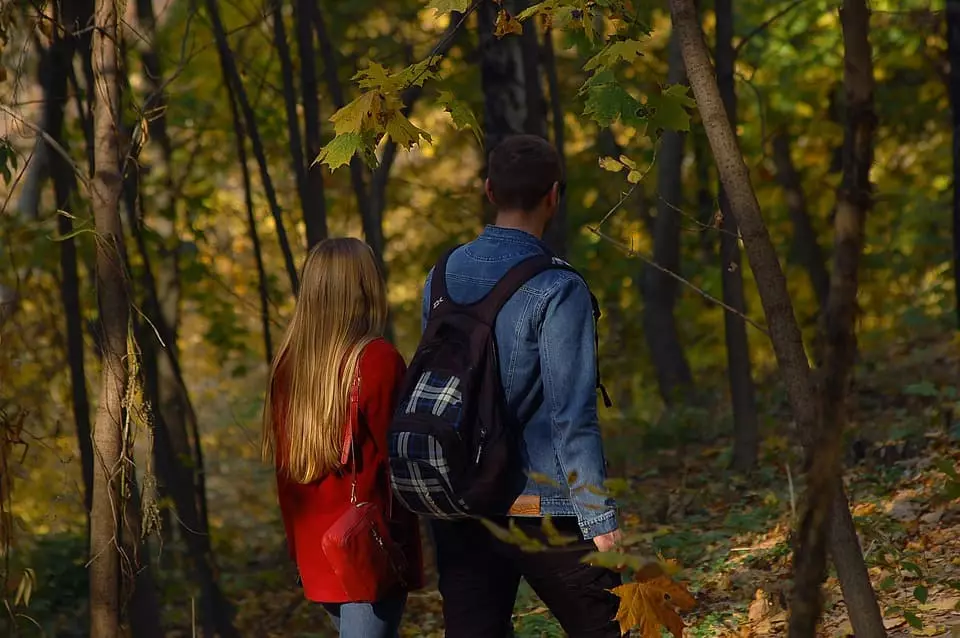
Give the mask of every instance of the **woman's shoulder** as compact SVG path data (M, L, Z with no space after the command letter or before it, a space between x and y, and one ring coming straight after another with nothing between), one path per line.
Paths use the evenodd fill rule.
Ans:
M365 346L360 358L360 365L362 370L369 368L380 370L386 367L393 366L404 366L405 363L402 356L393 344L385 338L381 337L372 341Z

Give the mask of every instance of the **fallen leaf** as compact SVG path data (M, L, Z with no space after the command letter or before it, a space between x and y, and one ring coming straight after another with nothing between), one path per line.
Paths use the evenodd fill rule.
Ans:
M675 638L681 638L685 626L675 608L684 611L692 610L696 605L696 601L683 585L675 582L668 577L658 565L654 563L638 570L635 577L637 581L618 586L611 591L620 598L620 605L615 619L619 622L622 634L627 634L631 629L638 628L642 638L660 638L660 627L668 629Z
M763 619L769 614L771 607L766 595L762 589L757 589L755 595L754 599L750 605L748 611L748 620L751 622L757 622Z

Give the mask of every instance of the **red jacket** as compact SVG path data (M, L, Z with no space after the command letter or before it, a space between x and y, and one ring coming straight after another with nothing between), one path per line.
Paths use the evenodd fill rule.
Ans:
M290 555L297 565L302 580L305 597L314 602L340 603L349 602L327 562L320 545L321 538L350 502L351 476L349 463L342 471L306 485L297 483L277 474L278 495ZM355 444L359 460L357 472L357 500L379 503L385 508L389 494L387 448L387 429L394 411L400 383L406 367L402 357L390 343L383 339L378 339L367 346L362 353L359 362L361 380L359 402L360 415ZM422 553L417 518L395 502L391 524L394 538L403 548L408 567L406 578L410 590L423 587ZM274 392L275 397L283 392Z

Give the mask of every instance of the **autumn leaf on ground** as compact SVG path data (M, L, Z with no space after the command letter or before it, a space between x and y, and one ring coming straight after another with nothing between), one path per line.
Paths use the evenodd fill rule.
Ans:
M635 628L639 630L642 638L660 638L661 626L670 631L675 638L681 638L685 625L676 610L691 611L696 605L696 601L683 585L672 580L657 563L651 563L637 572L635 576L636 582L620 585L611 591L621 599L616 619L620 624L622 635Z
M469 8L472 3L472 0L433 0L427 5L426 9L434 9L439 14L444 14L452 12L464 12Z
M523 31L522 23L511 15L506 9L501 8L497 16L494 32L495 37L501 38L508 34L515 34L520 35Z

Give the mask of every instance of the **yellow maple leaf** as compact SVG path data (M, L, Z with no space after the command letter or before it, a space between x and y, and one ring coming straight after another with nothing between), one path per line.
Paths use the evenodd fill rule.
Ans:
M660 638L660 628L664 627L677 638L681 638L685 625L676 610L687 611L692 610L696 605L696 601L683 585L672 580L657 563L653 563L638 571L635 576L636 582L627 583L610 590L621 599L615 619L619 622L622 634L626 634L633 628L639 629L642 638Z
M337 111L329 119L334 125L335 135L342 135L348 133L359 133L377 122L381 116L384 104L383 96L377 91L367 91L357 98Z
M431 139L429 134L411 123L403 114L396 112L386 124L385 131L388 136L401 147L408 149L417 144L420 138L424 138L428 143Z

